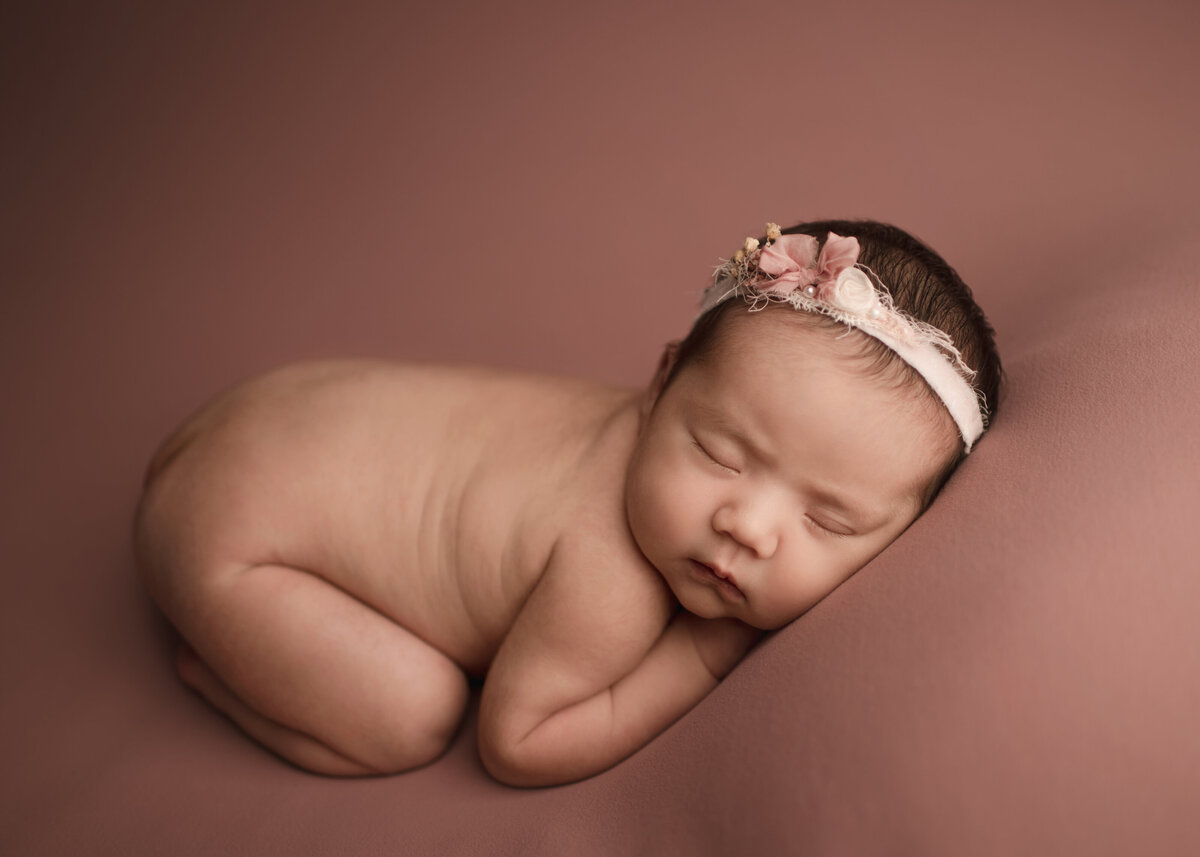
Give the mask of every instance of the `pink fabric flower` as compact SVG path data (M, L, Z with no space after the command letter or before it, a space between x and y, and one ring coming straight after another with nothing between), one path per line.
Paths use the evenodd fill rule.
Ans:
M818 283L820 297L827 300L841 273L855 265L860 249L857 237L842 237L830 231L821 250L817 263L817 274L814 281Z
M785 295L795 290L817 282L818 271L813 267L817 254L817 240L813 236L802 234L782 235L762 250L758 262L759 269L774 278L771 282L757 287L758 291L770 294Z
M816 285L818 299L829 301L840 275L855 265L860 249L856 238L839 236L831 232L817 255L818 242L815 237L804 234L783 235L763 248L757 263L760 270L772 278L769 282L756 285L756 290L763 293L783 296L811 285Z

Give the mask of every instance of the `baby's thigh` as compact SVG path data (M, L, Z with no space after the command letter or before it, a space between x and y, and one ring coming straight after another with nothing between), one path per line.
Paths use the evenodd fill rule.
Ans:
M441 753L455 734L468 700L467 677L454 662L405 628L307 570L263 564L218 577L198 589L181 633L237 696L266 717L319 740L344 755L380 772L400 771L426 763Z
M173 434L158 450L150 466L135 518L135 546L139 571L153 597L176 624L190 624L187 611L204 608L197 594L223 585L249 567L273 564L306 570L319 578L354 595L354 576L370 577L370 569L360 569L346 546L355 543L337 517L341 512L337 497L330 497L329 485L348 481L328 460L328 449L311 449L279 429L273 416L255 413L256 399L218 420L209 414L222 412L221 402L208 407Z
M213 494L221 487L180 473L148 490L137 519L139 566L151 594L177 629L227 687L251 708L271 720L312 737L344 755L380 772L404 770L425 763L440 753L455 733L466 704L469 689L463 672L450 658L347 589L344 581L317 562L298 564L263 560L270 554L269 541L277 528L304 527L306 522L281 520L234 488L224 497Z

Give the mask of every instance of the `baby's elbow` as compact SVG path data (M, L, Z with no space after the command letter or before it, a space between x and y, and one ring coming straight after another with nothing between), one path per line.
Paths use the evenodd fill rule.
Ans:
M522 753L518 743L510 741L487 740L481 733L479 743L479 755L485 769L494 779L506 785L517 787L534 787L550 784L540 779L526 754Z
M479 731L478 752L485 770L496 780L506 785L522 788L533 788L557 785L582 778L553 753L547 754L547 747L540 747L534 734L519 738L513 733L506 735L500 729L487 729L481 722Z
M492 742L484 740L481 734L478 749L480 758L484 768L494 779L506 785L517 786L523 785L520 775L520 767L519 762L509 748L498 746Z

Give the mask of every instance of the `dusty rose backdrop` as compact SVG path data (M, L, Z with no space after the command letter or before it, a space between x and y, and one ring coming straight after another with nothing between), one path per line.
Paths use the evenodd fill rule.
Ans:
M1183 814L1195 797L1197 639L1185 630L1194 583L1138 600L1141 584L1105 582L1103 606L1088 614L1086 580L996 609L997 600L1045 586L1008 561L1005 588L978 589L934 575L904 599L942 603L942 626L982 628L972 659L908 648L979 688L965 709L922 707L921 693L953 702L942 684L893 685L872 665L871 623L894 635L899 622L879 575L775 641L732 688L627 764L586 784L531 794L499 788L480 771L469 725L447 758L408 778L340 783L302 775L256 749L171 680L164 630L134 581L128 531L141 468L158 439L202 400L246 375L295 358L335 355L484 362L643 384L663 342L684 332L711 267L765 222L848 216L892 220L932 243L960 270L992 317L1011 374L1011 416L978 451L977 483L947 497L947 516L1023 493L1075 447L1106 463L1165 444L1189 468L1197 462L1194 437L1156 400L1127 425L1122 445L1087 444L1093 390L1058 383L1057 365L1134 364L1156 319L1128 327L1128 349L1070 358L1053 350L1080 308L1116 316L1141 296L1146 260L1185 258L1167 269L1187 283L1162 305L1168 321L1197 308L1190 256L1176 254L1200 226L1200 14L1184 1L1129 3L650 3L617 3L34 4L0 13L0 536L4 563L0 601L0 850L13 854L298 852L377 853L668 853L735 853L738 842L764 853L1028 853L1039 848L1113 854L1200 844L1200 829ZM1171 557L1127 548L1148 575L1179 564L1196 539L1181 523L1198 510L1189 472L1176 464L1153 494L1134 467L1120 487L1083 480L1058 505L1086 501L1118 528L1122 503L1161 503ZM1067 614L1101 640L1112 616L1128 645L1070 655L1071 693L1055 697L1054 674L1028 676L1042 651L1004 631L1030 621L1031 602L1049 624ZM1056 533L1034 522L946 529L938 538L969 558ZM1197 350L1182 333L1164 358L1185 413L1200 415L1189 370ZM939 750L915 755L885 740L903 703L908 725ZM1025 435L1015 428L1053 409L1064 388L1081 406ZM1026 741L1030 714L1065 705L1073 714ZM909 539L891 560L921 568L926 544ZM861 678L803 666L832 652ZM1142 730L1172 735L1172 746L1121 743ZM1069 570L1086 538L1073 535L1053 567ZM742 750L746 732L764 734L778 746ZM861 724L861 747L837 723ZM768 765L783 752L794 777ZM1041 470L1013 475L1023 456Z

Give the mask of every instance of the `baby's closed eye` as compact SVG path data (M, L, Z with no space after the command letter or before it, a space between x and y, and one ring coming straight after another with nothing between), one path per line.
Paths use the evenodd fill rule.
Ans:
M827 535L842 538L846 538L855 535L853 531L844 525L824 519L814 517L806 514L804 518L806 524L809 528L814 530L820 535Z
M820 536L830 536L840 538L845 538L856 535L855 531L847 525L824 516L818 515L804 514L803 518L806 526ZM703 457L707 462L729 475L740 475L740 470L728 463L722 453L715 453L698 438L694 434L690 436L691 444Z
M721 460L702 443L698 439L692 436L692 445L702 453L711 463L732 474L740 473L736 468Z

